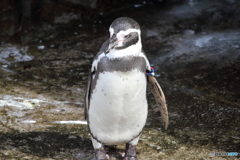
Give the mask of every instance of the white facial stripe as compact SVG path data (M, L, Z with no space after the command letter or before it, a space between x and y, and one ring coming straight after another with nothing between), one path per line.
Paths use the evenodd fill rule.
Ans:
M111 38L114 32L114 29L110 26L109 30L110 34L110 36Z
M125 31L121 31L116 35L127 35L132 32L137 32L139 35L140 38L141 31L138 29L129 29ZM114 32L114 29L110 26L109 30L110 34L110 36L111 38Z
M121 35L127 35L132 32L137 32L140 37L141 31L138 29L129 29L125 31L119 31L121 32L117 33L117 37Z

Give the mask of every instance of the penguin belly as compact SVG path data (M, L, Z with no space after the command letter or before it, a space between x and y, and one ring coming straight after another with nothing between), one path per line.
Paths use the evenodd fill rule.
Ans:
M133 70L126 72L115 71L111 72L104 72L100 73L96 82L96 85L93 91L90 99L89 114L89 127L92 137L98 141L104 144L112 145L116 145L126 143L132 140L138 136L141 132L146 122L148 110L146 95L146 74L136 69Z

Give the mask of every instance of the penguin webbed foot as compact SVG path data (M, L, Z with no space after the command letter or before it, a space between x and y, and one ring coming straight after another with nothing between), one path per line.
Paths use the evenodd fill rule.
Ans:
M96 149L95 152L95 156L96 158L94 159L99 160L109 160L109 157L106 153L103 147L99 149Z
M123 160L139 160L137 159L136 150L136 146L130 145L132 144L127 143L126 146L125 154Z

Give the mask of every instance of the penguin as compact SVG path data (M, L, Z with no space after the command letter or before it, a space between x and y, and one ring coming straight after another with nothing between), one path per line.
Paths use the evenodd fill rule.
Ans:
M126 160L137 160L136 148L139 138L147 120L148 106L146 92L147 94L147 87L150 88L160 108L164 128L167 129L168 125L168 114L166 102L164 94L160 86L154 76L154 70L151 66L142 48L141 37L141 32L139 24L131 18L125 17L121 17L114 20L110 26L109 30L110 34L110 38L104 42L96 56L94 57L90 73L88 78L88 82L85 97L85 119L87 120L89 132L91 136L93 147L95 151L95 156L96 160L105 160L109 158L104 149L104 145L115 145L126 144L126 149L122 159Z

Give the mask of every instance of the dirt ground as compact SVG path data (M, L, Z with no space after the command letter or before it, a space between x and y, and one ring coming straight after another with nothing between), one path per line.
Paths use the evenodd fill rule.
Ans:
M214 160L236 159L240 157L212 155L210 153L236 152L240 153L240 82L240 21L238 8L240 4L234 1L210 1L196 0L164 6L155 6L151 5L134 8L130 11L118 12L108 16L104 23L80 24L76 22L64 26L47 24L43 22L40 26L35 26L27 30L25 35L21 35L22 44L13 44L1 43L0 52L0 159L7 160L23 159L49 160L57 159L68 160L94 160L94 153L87 127L84 121L83 105L87 76L94 56L104 41L109 37L108 28L114 18L122 16L129 16L138 21L142 28L142 39L143 47L151 63L157 72L156 76L166 96L168 106L170 123L168 131L162 130L160 114L152 95L148 92L149 114L146 126L142 133L137 150L139 160L205 160L209 159ZM113 147L105 147L112 160L121 159L121 155L124 151L124 145Z

